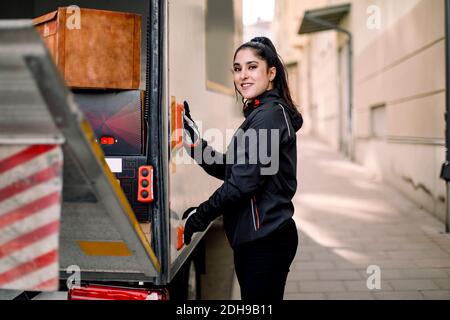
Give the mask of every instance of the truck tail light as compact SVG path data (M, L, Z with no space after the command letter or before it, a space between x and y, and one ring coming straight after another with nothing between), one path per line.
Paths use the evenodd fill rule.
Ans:
M168 290L164 289L135 289L97 285L86 285L88 286L74 287L68 291L68 300L169 300Z
M153 193L153 167L151 166L140 166L138 172L138 201L146 203L151 202L154 200Z
M102 136L100 139L100 144L103 145L111 145L115 144L116 141L114 137L110 136Z

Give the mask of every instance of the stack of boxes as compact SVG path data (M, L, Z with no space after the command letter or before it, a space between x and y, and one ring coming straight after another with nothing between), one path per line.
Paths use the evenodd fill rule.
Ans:
M138 187L137 183L138 168L146 163L145 150L145 127L143 119L144 92L140 91L141 31L141 16L136 14L90 9L81 9L75 10L71 7L62 8L33 20L34 24L47 46L68 87L73 91L76 101L91 125L108 161L120 163L113 169L138 219L142 222L150 221L148 203L137 201Z

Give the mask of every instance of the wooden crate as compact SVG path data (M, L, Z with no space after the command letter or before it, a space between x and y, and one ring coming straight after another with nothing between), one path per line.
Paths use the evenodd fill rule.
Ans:
M33 23L44 40L68 86L73 88L106 89L139 89L140 80L141 28L141 16L136 14L81 8L77 17L76 12L64 7L35 19Z

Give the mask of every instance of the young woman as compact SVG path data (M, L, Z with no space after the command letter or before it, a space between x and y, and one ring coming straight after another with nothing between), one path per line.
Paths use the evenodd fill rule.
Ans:
M185 224L184 241L189 245L193 233L206 230L211 221L222 214L226 233L234 254L235 271L241 288L241 299L246 300L282 300L287 276L298 246L297 228L293 219L294 207L291 200L297 190L296 169L297 160L296 133L301 127L303 120L292 100L288 86L285 68L273 44L268 38L258 37L240 46L234 54L233 69L235 89L242 97L245 120L234 135L226 154L222 155L217 153L203 140L199 138L198 131L189 113L189 106L185 102L185 129L192 140L198 144L190 149L191 155L207 173L224 181L221 187L215 191L209 199L195 208L189 208L183 215L187 220ZM203 160L207 155L211 158L224 160L213 163Z

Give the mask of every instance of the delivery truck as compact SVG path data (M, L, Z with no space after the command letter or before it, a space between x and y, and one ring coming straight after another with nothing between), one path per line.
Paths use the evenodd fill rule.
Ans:
M232 50L241 40L240 1L156 0L77 1L39 0L2 9L0 25L0 296L32 297L38 292L66 291L68 299L200 299L200 274L205 272L204 233L197 233L187 247L183 242L183 210L201 203L219 186L219 181L210 177L192 162L187 163L183 132L183 100L189 100L192 115L198 119L202 132L221 132L237 126L240 118L230 74ZM226 145L226 136L213 142L219 149Z

